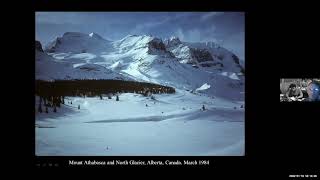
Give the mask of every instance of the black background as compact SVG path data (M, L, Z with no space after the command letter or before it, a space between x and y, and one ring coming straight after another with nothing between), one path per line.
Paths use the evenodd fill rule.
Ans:
M77 168L67 166L69 159L93 160L108 159L164 160L168 159L175 160L210 159L210 166L182 166L187 169L198 169L203 168L212 171L211 176L228 177L267 177L283 179L288 179L289 174L319 174L319 128L318 124L320 113L319 103L280 103L278 98L279 86L279 78L291 78L320 77L319 53L319 29L317 25L316 6L312 4L292 3L267 2L231 1L233 0L214 2L177 0L147 1L146 0L113 2L95 0L91 1L77 0L36 0L31 3L19 4L21 14L8 22L10 34L14 34L16 39L9 38L9 49L8 54L15 55L14 58L21 64L14 70L20 73L14 73L8 68L10 76L15 81L5 82L10 92L15 94L15 100L10 99L9 113L20 116L15 119L19 121L13 121L20 129L15 131L18 136L10 143L9 148L16 158L21 158L21 166L31 166L40 171L44 169ZM35 25L35 11L242 11L246 12L246 49L245 67L246 71L246 97L245 126L246 130L245 139L245 156L241 157L37 157L33 154L35 149L34 114L34 55ZM156 166L155 169L171 168L176 169L181 167ZM50 163L60 165L57 167L47 167ZM96 167L102 169L112 169L108 167ZM87 166L82 168L96 168ZM136 168L133 166L126 166L130 168ZM11 17L12 13L6 13ZM148 170L153 167L147 166ZM23 141L21 137L27 138Z

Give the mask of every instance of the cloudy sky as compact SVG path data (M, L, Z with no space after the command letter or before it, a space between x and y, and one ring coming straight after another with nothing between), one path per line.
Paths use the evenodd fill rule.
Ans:
M178 36L182 41L195 42L200 42L213 41L218 43L230 50L244 60L245 20L244 13L240 12L36 12L35 16L36 24L36 38L44 45L58 36L62 35L66 32L78 32L89 33L94 32L109 40L118 40L130 34L142 35L146 34L156 36L162 38L168 38L172 36Z

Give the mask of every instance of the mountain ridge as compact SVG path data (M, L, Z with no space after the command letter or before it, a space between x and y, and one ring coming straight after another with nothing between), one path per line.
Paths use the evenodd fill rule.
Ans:
M43 52L36 50L36 59L41 60L36 62L36 79L46 79L44 70L40 77L38 72L42 69L47 69L50 73L50 79L70 79L74 78L103 79L127 79L135 81L150 82L165 85L169 85L181 89L197 89L207 82L211 87L204 93L219 95L223 95L228 94L219 89L225 88L234 94L238 93L244 89L244 68L240 64L240 60L236 55L224 48L212 43L195 43L183 42L177 37L173 37L163 40L157 37L145 35L129 35L117 41L111 41L107 40L95 33L88 34L72 32L66 32L62 37L58 37L47 45ZM59 70L61 65L69 67L64 70ZM40 48L38 40L35 45ZM48 59L42 62L41 59ZM50 68L51 66L59 69Z

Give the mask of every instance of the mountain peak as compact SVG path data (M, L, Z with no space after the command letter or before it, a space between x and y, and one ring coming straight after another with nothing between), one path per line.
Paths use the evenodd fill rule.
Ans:
M170 48L170 47L174 47L182 43L178 37L174 36L170 37L170 39L167 39L164 41L166 46Z
M181 42L179 38L180 37L173 36L171 38L170 36L170 41L176 41L181 43Z
M90 38L103 39L103 37L98 34L94 32L89 33L89 34L78 32L65 32L62 37L63 38L82 38L87 37L89 36Z
M153 38L148 42L148 46L149 50L151 50L152 52L153 49L161 51L166 51L165 45L164 44L161 39L157 38Z
M92 32L94 33L87 34L79 32L65 32L62 37L58 37L47 45L46 47L46 51L51 53L56 52L72 52L76 53L93 52L99 52L108 50L110 41L106 40L96 33Z
M65 32L62 37L75 37L86 36L86 34L85 33L77 32Z
M103 37L102 37L96 33L93 32L88 35L92 38L103 39Z

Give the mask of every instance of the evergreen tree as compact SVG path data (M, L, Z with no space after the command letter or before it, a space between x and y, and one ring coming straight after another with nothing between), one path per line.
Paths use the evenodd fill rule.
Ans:
M42 102L42 98L43 97L39 96L39 103L41 106Z
M100 95L100 100L103 100L101 93Z
M38 107L38 112L42 113L42 108L40 103Z
M78 109L80 109L80 105L78 105Z
M60 97L56 97L56 99L57 103L56 101L57 107L60 107L61 99Z
M119 101L119 96L117 95L116 97L116 101Z

